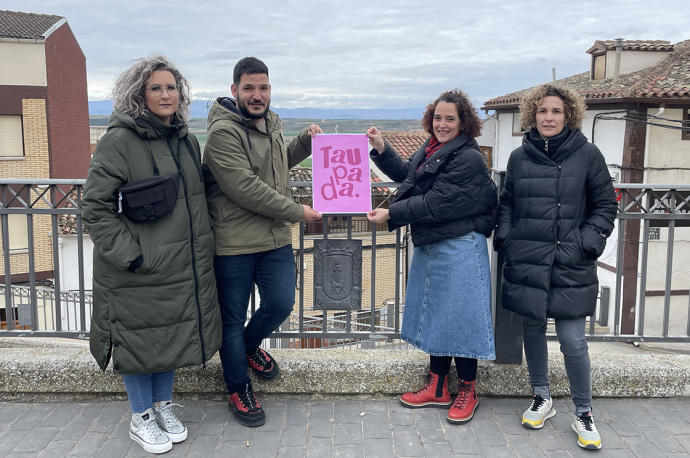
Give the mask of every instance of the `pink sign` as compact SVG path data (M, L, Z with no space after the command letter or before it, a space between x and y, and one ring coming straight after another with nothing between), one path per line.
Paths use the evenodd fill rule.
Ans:
M323 213L365 213L371 210L371 198L368 138L362 134L321 134L312 137L312 151L313 209Z

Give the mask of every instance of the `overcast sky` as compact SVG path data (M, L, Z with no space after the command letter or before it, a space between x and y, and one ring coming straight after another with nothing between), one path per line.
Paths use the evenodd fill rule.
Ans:
M589 70L590 57L585 51L598 39L663 39L674 43L690 38L690 8L687 0L646 1L618 0L578 2L543 1L451 0L403 1L351 0L207 1L75 0L2 0L1 9L65 16L87 59L89 100L108 98L114 79L135 58L160 53L169 57L190 81L195 99L229 95L233 66L239 58L252 55L260 58L269 66L273 106L285 108L310 107L333 108L422 108L442 91L457 87L467 92L479 107L487 99L551 80L551 67L556 67L558 78Z

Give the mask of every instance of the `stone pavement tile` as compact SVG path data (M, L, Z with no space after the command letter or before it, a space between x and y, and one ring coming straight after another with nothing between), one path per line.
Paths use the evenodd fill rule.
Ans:
M615 449L611 450L607 449L605 443L600 451L584 451L585 455L592 456L593 452L603 457L612 458L629 458L635 456L631 450L627 448L623 449Z
M112 439L106 440L97 451L95 456L102 458L118 458L125 457L133 444L139 446L132 441L129 437L124 438Z
M333 456L339 458L360 458L365 455L363 455L363 444L338 444L333 446Z
M100 414L106 404L102 402L94 402L92 403L81 403L79 404L81 408L78 414L75 418L75 420L79 420L87 422L91 422Z
M685 452L686 450L675 437L664 430L655 428L644 429L643 434L660 450L667 453L674 453Z
M7 426L6 430L10 431L25 430L31 430L43 420L53 409L43 404L38 404L34 405L31 405L26 409L18 414L14 422L13 422Z
M545 427L548 426L552 429L559 432L565 431L569 431L571 428L571 424L574 417L571 413L567 412L559 411L556 415L546 421ZM597 417L595 417L596 424L600 423L599 422Z
M446 442L446 439L442 423L451 426L458 426L448 423L445 417L441 419L436 415L431 416L425 416L421 418L416 416L416 424L418 433L420 438L423 443L433 443Z
M470 424L473 429L474 429L476 437L483 446L495 446L506 447L507 445L504 434L496 421L473 419Z
M397 426L410 426L415 425L415 420L413 411L417 409L412 409L404 407L399 404L389 404L389 413L392 425Z
M240 457L244 456L246 450L248 450L247 441L235 440L237 441L223 441L221 437L221 440L218 446L217 450L222 454L229 457ZM173 450L175 450L176 444Z
M273 401L266 404L262 404L266 417L266 423L259 428L264 431L273 431L277 433L283 428L286 423L287 407L284 402L277 402ZM234 420L238 425L238 423Z
M481 398L480 401L485 406L488 404L494 415L513 415L517 416L524 408L521 406L525 403L523 399L502 398ZM530 400L526 402L529 404Z
M690 434L683 434L675 436L676 438L686 450L686 452L690 453Z
M220 439L218 436L210 435L204 435L200 434L193 438L189 438L184 442L189 442L187 456L195 456L204 457L213 455L220 450L221 446Z
M608 449L620 449L627 448L626 444L622 440L620 436L613 430L611 426L607 423L596 422L595 424L600 435L602 439L602 444ZM575 437L577 433L573 432L573 436Z
M49 443L58 432L58 428L54 426L37 426L30 431L23 439L16 444L12 451L15 452L29 452L38 453Z
M391 439L391 425L388 416L385 414L368 413L362 418L363 422L363 433L365 438L372 438Z
M448 423L444 428L446 438L451 447L454 454L477 454L481 453L481 445L476 436L475 433L470 424L458 425L452 425Z
M362 411L361 406L361 402L358 400L336 400L334 403L334 418L336 424L349 424L360 423L361 419L360 415Z
M399 404L399 402L396 398L396 400L387 401L381 400L366 400L362 401L362 411L369 413L373 413L388 414L388 406L389 402L391 402Z
M393 442L391 438L366 438L364 442L364 456L375 458L380 457L389 457L394 456L393 446Z
M309 412L309 406L307 402L301 401L289 401L286 407L286 423L289 425L306 425L308 420Z
M645 435L638 436L622 437L623 441L632 452L639 457L653 457L664 456L663 452L657 448L655 444L649 440Z
M51 458L58 457L67 456L69 452L73 449L77 442L73 440L54 440L49 442L46 446L37 456L43 458Z
M279 451L277 457L280 458L303 458L306 453L306 446L302 445L303 446L282 446Z
M424 443L423 446L427 457L442 458L449 457L453 457L451 446L446 442L442 443ZM375 456L387 456L383 454L378 455L372 455Z
M15 421L15 420L21 413L27 409L28 405L23 403L19 404L5 403L0 403L0 430L2 430L9 424Z
M548 457L551 458L571 458L572 455L567 451L554 451L548 453Z
M482 455L488 457L515 457L516 455L512 449L507 446L492 446L482 444Z
M340 424L336 423L334 426L334 445L352 444L361 445L363 441L362 428L361 424Z
M55 408L49 413L44 418L41 422L41 426L57 426L62 427L76 417L81 408L77 405L72 403L60 403L55 405ZM0 416L3 414L2 410L0 410Z
M220 435L221 442L242 442L251 441L253 436L253 428L248 428L238 424L228 424L225 428ZM203 428L203 423L200 427L200 434Z
M306 448L306 456L316 458L328 457L332 455L332 437L324 438L326 437L309 437Z
M663 429L674 435L683 434L690 434L690 419L685 419L679 412L666 407L663 412L658 413L657 417Z
M99 414L90 424L87 431L96 432L101 432L110 434L121 421L127 416L131 422L131 414L128 406L120 405L106 405Z
M205 415L207 407L206 401L190 400L185 400L184 404L184 408L179 411L180 420L184 422L185 424L190 423L200 423ZM229 409L227 414L232 415Z
M628 419L636 426L641 429L652 428L659 428L660 424L655 417L646 414L640 402L632 399L621 399L619 404L615 408L615 412L619 415Z
M408 457L417 456L425 456L425 454L423 446L419 439L416 427L412 426L393 426L393 442L396 455Z
M274 431L255 430L248 450L258 451L260 450L264 452L264 456L273 456L280 447L280 434Z
M619 413L608 423L611 428L619 437L634 436L638 437L642 435L642 431L639 427L632 423L628 417L621 413Z
M89 426L90 422L82 420L78 417L72 421L63 426L58 432L52 440L70 440L79 441L83 437Z
M504 434L519 435L526 435L529 433L529 429L525 428L521 423L520 417L514 415L500 414L496 414L496 420Z
M307 425L300 425L288 424L282 429L281 434L281 448L284 446L301 446L306 445L307 441Z
M514 454L519 457L527 457L544 456L544 453L539 449L537 444L530 435L519 435L507 434L506 437L509 447L513 450Z
M554 430L550 430L545 427L545 428L538 430L531 430L529 434L538 445L540 449L550 456L552 452L559 451L567 450L567 445L564 444L562 440L563 433Z
M479 404L473 415L473 421L477 419L484 420L495 420L494 414L491 408L491 402L484 403L480 398ZM447 414L447 409L438 409L443 411L443 414L441 416L445 417Z
M25 430L18 430L16 431L6 430L0 433L0 452L4 453L13 449L20 441L24 440L24 438L29 432Z
M108 434L99 432L92 432L84 431L84 433L73 449L70 452L69 456L95 456L97 451L108 438Z
M319 438L327 438L331 439L333 436L334 426L334 421L330 418L326 418L322 419L318 418L313 418L310 416L307 432L308 437Z
M330 401L318 401L310 403L309 416L310 421L313 421L315 418L317 421L334 420L334 402Z

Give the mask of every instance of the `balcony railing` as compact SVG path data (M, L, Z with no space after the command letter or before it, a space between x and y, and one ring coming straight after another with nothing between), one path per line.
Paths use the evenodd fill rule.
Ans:
M392 342L399 338L410 246L407 228L388 233L383 227L369 224L364 215L330 215L318 226L301 224L296 228L293 246L297 269L296 287L297 299L293 316L271 336L273 345L296 347L325 347L357 344L367 346ZM2 226L2 251L5 283L0 288L5 300L0 303L0 336L54 336L84 338L88 336L91 301L90 259L85 259L91 243L82 221L81 206L84 180L47 180L1 179L0 184L0 222ZM599 264L601 291L595 314L588 322L588 340L658 341L690 341L690 185L617 184L619 208L615 231ZM313 274L312 253L314 240L322 238L362 239L363 255L362 309L349 311L317 310L313 307ZM492 261L494 315L498 353L503 345L514 347L514 337L519 334L519 321L499 305L500 261L493 252ZM384 204L397 183L375 183L380 198L375 204ZM296 182L292 188L311 187L310 182ZM249 314L256 309L257 298L252 295ZM299 200L309 199L308 193L300 193Z

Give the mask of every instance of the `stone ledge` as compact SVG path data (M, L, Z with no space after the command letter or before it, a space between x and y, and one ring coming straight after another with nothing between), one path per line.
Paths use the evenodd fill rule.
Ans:
M286 349L272 349L272 353L281 365L281 376L270 382L253 379L256 392L267 394L320 397L349 396L390 396L418 388L423 384L428 366L428 355L416 350ZM101 372L89 354L88 342L66 339L26 338L0 338L0 399L74 399L82 397L119 397L125 395L120 375L110 370ZM594 397L667 397L690 396L690 354L687 344L679 351L658 351L634 348L622 343L598 343L590 343L593 389ZM503 365L482 361L479 365L478 392L485 396L530 396L526 365ZM223 398L225 391L220 363L217 354L205 367L182 368L176 374L175 391L183 397ZM549 342L551 388L554 396L563 396L569 393L562 356L556 342ZM453 379L450 386L455 387L454 370Z

